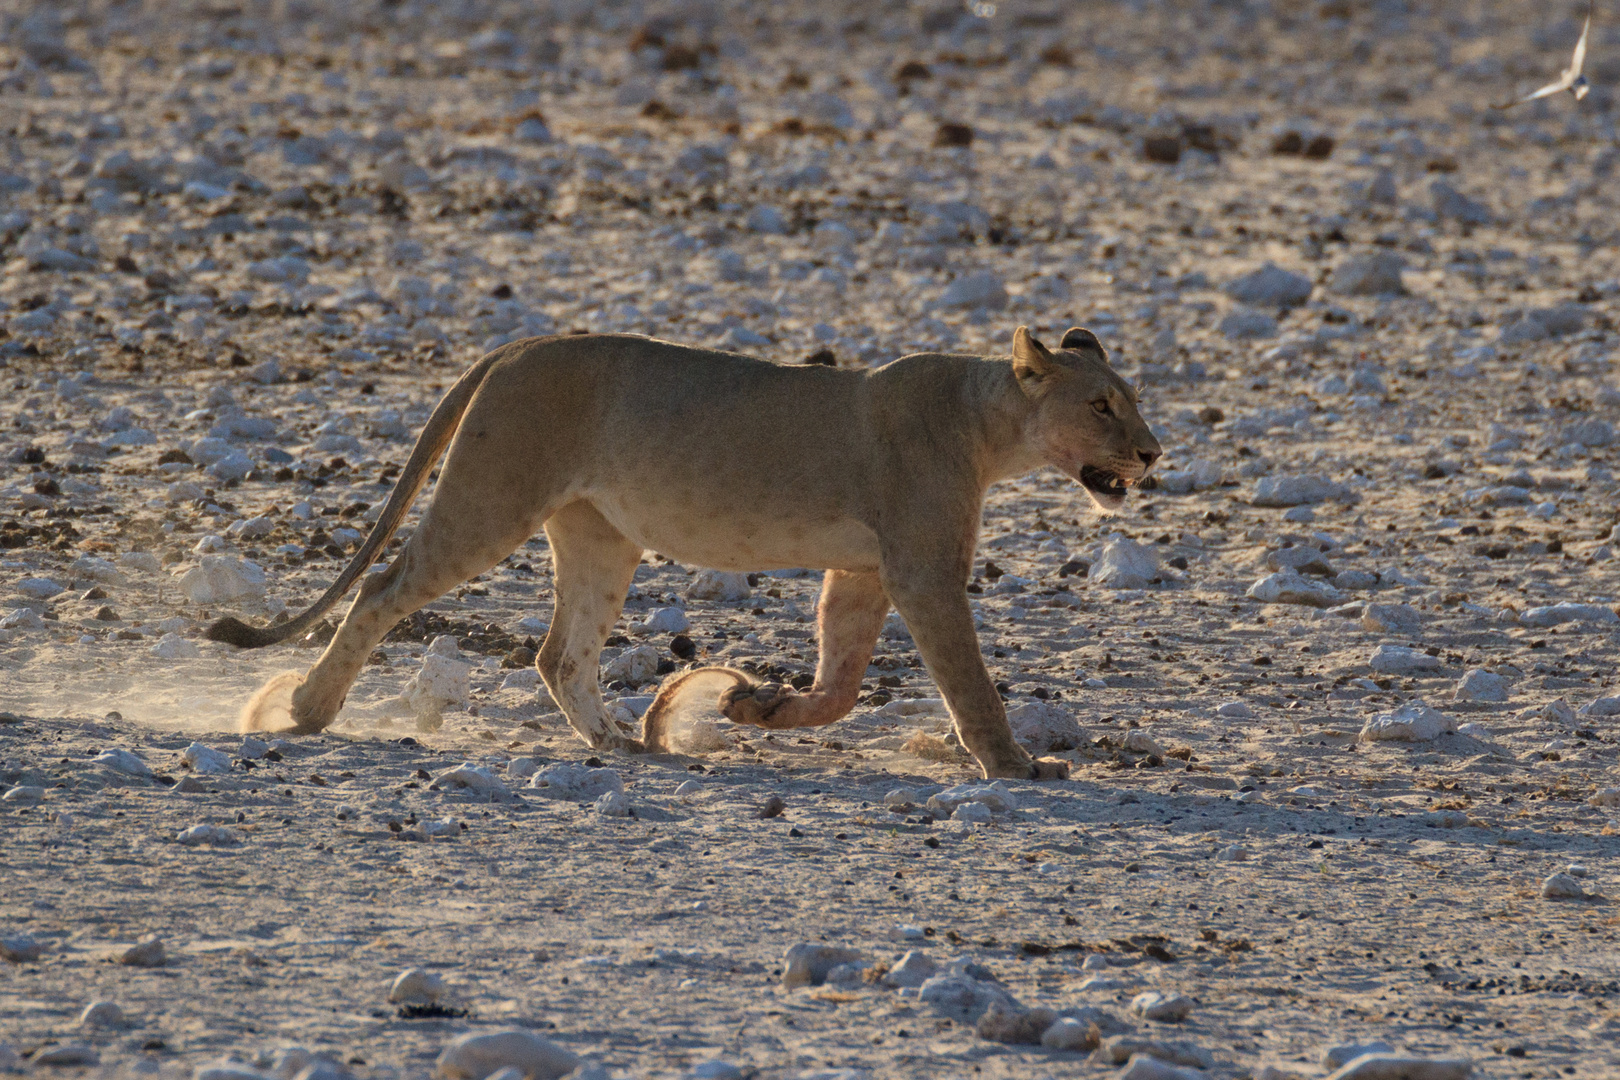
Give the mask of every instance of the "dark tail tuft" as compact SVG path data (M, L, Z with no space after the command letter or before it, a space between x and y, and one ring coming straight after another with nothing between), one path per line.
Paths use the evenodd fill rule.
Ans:
M264 647L282 640L282 636L276 633L276 629L262 629L253 627L233 617L226 616L216 620L206 628L205 635L208 639L223 642L240 648L249 649Z

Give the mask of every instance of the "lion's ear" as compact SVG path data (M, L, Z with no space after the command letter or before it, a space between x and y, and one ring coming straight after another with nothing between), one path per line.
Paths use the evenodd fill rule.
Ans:
M1050 351L1030 333L1026 326L1019 326L1015 332L1013 346L1013 371L1020 382L1032 381L1037 382L1051 375L1056 369L1056 363Z
M1094 351L1106 361L1108 355L1096 335L1088 329L1076 326L1071 328L1065 332L1060 344L1060 349L1084 352Z

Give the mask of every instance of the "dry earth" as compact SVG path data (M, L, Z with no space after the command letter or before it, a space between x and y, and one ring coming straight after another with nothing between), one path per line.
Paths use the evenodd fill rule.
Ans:
M1593 27L1590 95L1496 113L1486 106L1548 79L1568 61L1581 4L1289 2L950 5L555 3L6 4L0 150L0 548L0 1071L177 1077L225 1058L269 1068L289 1044L327 1055L308 1080L424 1075L454 1035L514 1027L543 1033L619 1076L1101 1077L1098 1055L987 1040L924 994L848 969L823 986L782 987L783 952L799 941L848 947L883 965L911 949L980 965L956 983L1131 1029L1219 1077L1325 1075L1324 1047L1373 1040L1498 1078L1620 1075L1616 753L1617 235L1614 24ZM885 634L856 714L808 739L714 728L701 756L606 760L625 790L602 804L523 785L527 768L587 757L525 665L551 606L543 539L401 628L373 659L333 732L266 751L229 732L241 700L267 673L310 662L309 648L238 654L200 638L210 616L299 609L337 573L442 387L485 348L516 337L574 330L639 331L795 363L820 349L853 366L921 349L995 352L1020 322L1054 338L1074 322L1094 327L1133 380L1168 452L1159 486L1101 522L1068 480L1038 473L993 492L973 588L987 659L1012 705L1068 736L1075 779L929 811L928 796L972 778L901 624ZM695 572L648 555L625 616L609 696L636 714L657 675L696 656L792 678L813 668L814 574L762 574L739 601L688 598ZM408 966L443 975L442 1015L405 1017L386 995ZM1370 719L1421 701L1419 741L1363 739ZM438 638L442 725L419 724L424 651ZM1143 989L1192 998L1180 1023L1133 1015ZM166 943L157 967L104 962L150 935ZM116 1003L122 1023L80 1023L91 1001ZM144 758L153 779L112 768L118 749Z

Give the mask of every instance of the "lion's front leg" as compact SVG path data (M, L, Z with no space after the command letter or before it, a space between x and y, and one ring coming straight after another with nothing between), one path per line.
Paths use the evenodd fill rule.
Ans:
M908 625L927 668L950 709L961 742L979 764L986 778L1063 779L1068 775L1067 763L1056 759L1035 760L1014 740L1001 698L982 659L970 607L961 582L928 576L920 580L889 580L888 593Z

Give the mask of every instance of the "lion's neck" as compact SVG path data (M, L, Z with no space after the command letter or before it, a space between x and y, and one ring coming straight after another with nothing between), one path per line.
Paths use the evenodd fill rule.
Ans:
M974 387L984 404L980 417L982 440L981 476L985 486L1031 472L1045 464L1030 436L1030 422L1035 406L1018 386L1009 365L987 364L977 373L981 385Z

